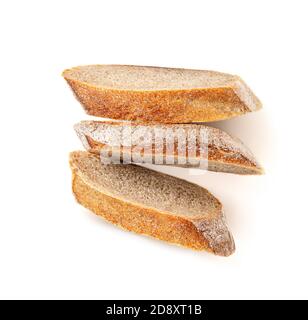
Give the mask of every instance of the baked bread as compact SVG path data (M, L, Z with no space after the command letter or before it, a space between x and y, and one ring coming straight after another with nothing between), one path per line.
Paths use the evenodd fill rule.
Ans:
M206 169L212 171L224 172L240 174L262 174L262 169L255 159L252 153L244 146L242 142L219 129L203 125L193 124L152 124L144 125L126 122L117 122L107 121L103 122L95 121L82 121L74 126L76 132L87 151L103 155L102 151L104 147L104 155L109 158L111 162L130 163L147 163Z
M249 88L238 76L211 71L153 67L116 65L88 65L65 70L62 74L89 115L107 118L142 122L177 123L203 122L227 119L260 109L262 104Z
M140 166L132 165L117 165L113 164L103 165L97 155L86 152L77 151L70 154L70 164L73 175L72 183L74 195L79 203L112 223L130 231L154 237L171 243L198 250L206 250L217 255L227 256L233 253L235 249L234 242L226 224L221 203L205 189L197 185L181 179L154 171Z

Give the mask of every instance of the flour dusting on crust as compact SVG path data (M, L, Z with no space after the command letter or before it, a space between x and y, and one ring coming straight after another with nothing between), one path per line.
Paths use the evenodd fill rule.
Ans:
M233 238L229 230L228 229L224 213L222 210L221 216L212 220L196 220L192 221L195 226L199 232L201 232L204 237L215 254L219 255L228 256L232 254L235 250L235 246Z
M167 124L138 125L127 122L108 122L82 121L74 126L76 132L87 151L91 148L86 137L88 137L97 142L106 145L118 147L125 146L130 147L142 143L142 147L153 146L159 142L161 151L169 143L175 143L177 148L176 152L179 156L186 153L186 146L182 151L183 145L178 141L185 139L187 143L188 149L195 144L200 154L204 144L207 144L209 159L215 161L221 161L221 163L228 163L241 164L245 167L258 170L262 170L251 152L240 140L219 129L203 125L193 124L187 124L165 125Z

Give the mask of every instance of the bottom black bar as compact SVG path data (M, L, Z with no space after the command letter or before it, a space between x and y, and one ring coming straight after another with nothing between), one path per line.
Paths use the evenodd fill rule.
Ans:
M139 320L148 319L220 319L223 317L234 317L247 320L251 317L261 319L271 316L276 317L280 316L293 319L298 315L305 318L307 313L305 301L301 301L294 306L294 301L270 301L271 300L264 301L260 300L256 301L250 300L245 301L235 300L234 301L228 300L223 301L213 300L208 301L200 300L115 300L107 300L103 301L87 301L87 304L82 301L54 301L61 304L59 309L54 304L50 305L49 301L39 301L44 304L44 308L38 308L34 306L32 301L17 308L12 306L12 301L6 301L11 318L16 314L29 315L32 317L38 315L40 319L46 315L55 317L64 316L70 317L75 316L88 318L92 316L99 319L137 319ZM4 313L6 303L2 303L3 307L2 310Z

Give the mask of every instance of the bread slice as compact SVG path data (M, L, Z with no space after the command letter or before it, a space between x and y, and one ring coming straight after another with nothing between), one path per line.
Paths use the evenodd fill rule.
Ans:
M142 163L147 163L169 165L192 168L198 168L221 172L225 172L239 174L262 174L263 170L247 147L244 146L242 142L219 129L203 125L193 124L158 124L138 125L134 123L105 121L106 122L92 121L82 121L74 126L76 132L87 151L99 154L104 150L105 157L108 157L111 162ZM202 147L205 147L204 152L202 154Z
M99 156L86 152L77 151L70 154L70 164L73 175L73 193L80 204L114 224L130 231L154 237L171 243L198 250L206 250L217 255L227 256L233 253L235 249L234 242L226 224L221 203L205 189L197 185L181 179L154 171L140 166L132 165L117 165L113 164L105 165L101 163Z
M71 87L88 114L95 116L107 118L143 122L176 123L206 122L226 119L261 109L261 103L249 88L238 76L211 71L153 67L116 65L88 65L65 70L63 76Z

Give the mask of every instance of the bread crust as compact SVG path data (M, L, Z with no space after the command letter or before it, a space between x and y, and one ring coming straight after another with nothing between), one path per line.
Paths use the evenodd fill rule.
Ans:
M73 159L76 153L71 154L70 163L73 175L72 182L72 187L76 200L83 206L110 222L127 230L140 234L146 235L174 244L197 250L204 250L222 256L229 256L234 252L235 248L234 242L232 236L227 227L224 216L223 211L214 218L188 218L182 216L178 216L140 205L136 203L132 203L115 198L98 190L83 178L75 164Z
M242 115L248 112L255 111L261 108L261 103L242 80L238 76L232 83L227 86L214 88L204 88L173 90L139 91L133 90L120 90L95 86L85 82L73 78L70 74L69 70L65 70L63 75L75 94L76 97L89 115L113 119L127 120L145 123L180 123L203 122L223 120Z
M208 145L207 154L208 166L202 168L214 171L247 175L252 174L257 175L263 173L263 170L257 162L251 152L244 146L242 142L219 129L198 125L184 125L169 124L171 125L147 126L143 126L145 134L149 134L153 137L155 128L174 130L180 128L188 130L191 129L196 131L196 155L191 163L187 161L189 156L186 149L186 164L181 166L178 162L178 147L176 143L173 152L175 162L171 165L188 168L200 167L200 148L199 133L202 128L207 130L209 144ZM135 128L138 130L142 126L134 123L129 124L124 122L98 121L83 121L73 126L76 132L86 150L96 154L100 154L101 150L106 147L112 147L113 152L120 153L120 158L122 161L125 154L129 155L134 153L132 151L134 146L128 147L121 145L117 147L109 145L106 140L109 128L126 127L131 128L132 133ZM163 152L158 152L155 147L153 140L152 149L152 155L162 156L165 161L166 155L166 141L163 142L162 148ZM153 163L152 157L144 157L145 162ZM141 155L145 154L144 150L141 150ZM160 164L168 165L166 161Z

